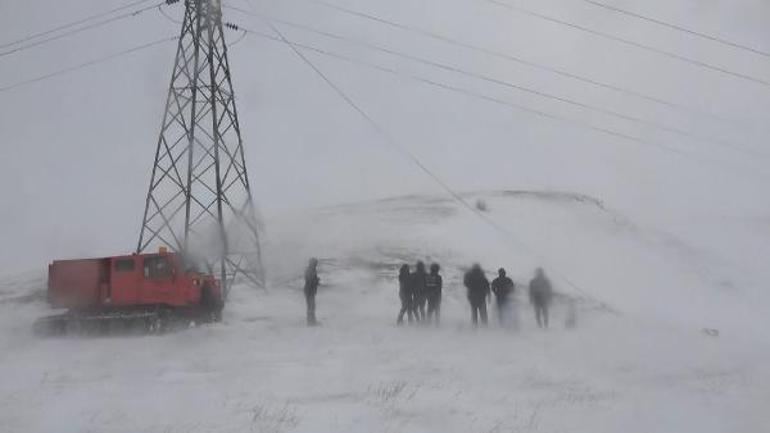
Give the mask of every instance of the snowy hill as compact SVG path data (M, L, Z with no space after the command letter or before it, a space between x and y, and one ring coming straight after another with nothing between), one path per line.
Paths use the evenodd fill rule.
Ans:
M416 196L327 208L284 219L269 228L271 262L269 267L280 274L296 275L306 259L313 255L328 259L337 266L378 268L390 278L402 262L439 261L456 284L463 270L475 262L483 263L491 276L498 267L505 267L518 283L528 282L536 266L550 270L559 291L567 295L592 301L640 318L673 322L694 327L720 327L742 332L753 330L764 333L767 326L757 327L757 312L768 312L767 307L753 302L758 287L752 279L717 252L694 247L672 235L644 228L625 216L606 208L601 201L588 196L563 192L521 191L498 191L465 195L468 203L482 202L489 208L484 214L504 231L490 226L450 198Z
M450 198L415 196L321 208L267 220L266 259L270 283L266 292L238 286L232 293L224 323L156 337L129 337L38 339L31 335L31 322L47 312L43 294L45 275L39 272L4 277L0 284L0 431L12 432L548 432L755 432L763 429L770 390L767 306L755 284L761 275L748 275L715 252L697 248L673 236L643 228L591 197L568 193L499 191L465 195L469 203L484 202L484 216L500 227L494 228ZM502 265L516 281L519 330L471 329L461 279L463 270L477 261L490 273ZM396 267L419 260L441 262L446 285L441 328L394 327L397 305ZM522 289L536 266L543 266L552 277L558 295L550 331L537 330ZM324 326L305 328L300 275L309 256L321 258L318 315ZM565 329L566 305L574 301L578 309L578 327ZM705 335L703 328L719 329L719 338Z

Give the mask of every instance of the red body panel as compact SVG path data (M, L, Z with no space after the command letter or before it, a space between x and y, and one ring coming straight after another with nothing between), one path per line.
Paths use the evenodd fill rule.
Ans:
M49 284L48 298L50 303L57 308L83 309L97 306L101 303L100 290L101 286L107 282L108 274L107 268L109 264L108 259L83 259L81 260L73 260L55 261L49 267L48 286Z
M137 254L94 259L70 260L54 261L49 267L48 291L49 299L53 307L77 310L160 305L170 307L191 307L201 304L204 287L208 288L210 295L215 301L220 302L222 296L218 281L209 275L190 271L185 272L178 256L172 253L161 253L157 254Z

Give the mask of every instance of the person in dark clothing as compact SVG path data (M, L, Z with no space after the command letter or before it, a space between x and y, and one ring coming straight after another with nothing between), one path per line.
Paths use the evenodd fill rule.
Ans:
M548 309L552 296L552 287L542 268L537 268L535 278L532 279L529 285L529 295L530 301L534 308L538 326L542 328L548 328L549 319L548 316Z
M498 318L500 326L507 326L509 321L509 307L510 299L514 292L515 286L512 280L506 276L506 272L504 268L500 268L498 271L498 276L491 284L491 289L495 296L498 313Z
M482 325L486 326L487 322L487 312L486 305L490 292L490 285L480 265L475 263L470 270L464 275L464 284L467 289L467 295L471 307L472 317L472 322L474 326L478 325L480 315Z
M412 288L411 275L408 264L403 264L400 269L398 277L399 283L399 295L401 302L401 309L398 315L397 324L403 324L404 316L406 313L409 321L407 322L412 323L414 316L413 297L414 299Z
M304 291L307 307L307 325L312 326L317 325L315 310L316 308L315 298L320 281L320 280L317 274L317 270L318 260L315 258L311 258L304 275L305 279Z
M220 322L222 319L222 312L224 305L224 303L220 296L215 296L213 287L210 282L206 280L203 283L201 289L201 297L200 301L203 318L204 321L211 322Z
M424 263L418 260L415 271L412 275L412 284L414 313L417 321L423 322L426 318L426 302L425 283L427 274Z
M427 300L427 322L431 322L435 317L435 324L438 325L440 321L440 308L443 283L442 277L439 273L440 267L437 263L433 263L430 267L430 272L425 279L425 296Z

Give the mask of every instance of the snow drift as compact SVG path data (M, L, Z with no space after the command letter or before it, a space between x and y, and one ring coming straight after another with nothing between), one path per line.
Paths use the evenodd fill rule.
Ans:
M0 284L0 431L12 432L465 432L736 432L761 430L770 396L766 304L760 303L754 279L712 251L702 250L672 236L642 227L590 197L568 193L503 191L467 194L468 202L484 201L484 215L496 228L449 198L415 196L321 208L267 220L266 265L270 272L268 290L258 291L241 285L232 292L224 323L156 337L131 337L40 339L31 336L31 322L48 311L44 301L44 275L38 272L5 277ZM461 281L462 271L477 261L491 274L504 266L516 283L517 331L497 329L492 315L489 329L471 329ZM446 286L440 328L396 327L398 266L419 260L441 262ZM537 266L544 266L559 294L549 331L536 330L523 288ZM321 258L318 312L322 327L305 328L301 283L302 268L310 255ZM578 327L565 329L566 305L578 306ZM719 329L717 338L702 330Z

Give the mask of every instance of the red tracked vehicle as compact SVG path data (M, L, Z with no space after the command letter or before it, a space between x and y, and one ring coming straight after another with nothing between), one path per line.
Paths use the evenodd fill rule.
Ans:
M58 260L49 265L48 280L48 301L53 308L67 308L67 313L41 318L35 324L36 332L43 334L88 333L125 329L140 330L151 333L160 333L174 324L192 321L219 321L224 303L219 281L211 275L197 271L194 265L185 262L180 255L161 249L157 254L137 254L90 259Z

